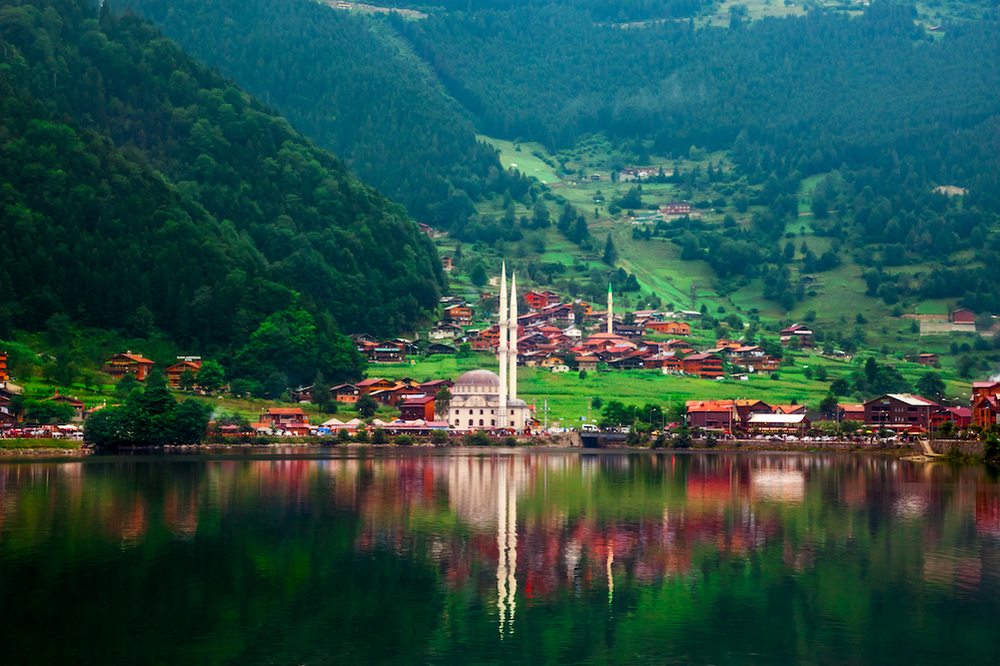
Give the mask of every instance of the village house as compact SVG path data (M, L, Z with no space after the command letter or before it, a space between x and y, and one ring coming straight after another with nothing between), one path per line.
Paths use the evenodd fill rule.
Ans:
M740 425L746 430L751 416L758 414L769 414L773 413L773 409L766 403L760 400L754 399L738 399L733 401L739 420Z
M445 256L441 256L441 262L443 271L447 272L451 272L454 268L453 259L451 256L443 255Z
M751 415L747 425L747 433L754 435L763 434L784 435L803 437L811 426L806 414L775 414L758 413Z
M692 211L691 203L684 201L673 201L661 206L659 210L661 214L666 217L677 217L690 216Z
M429 355L452 355L457 354L458 350L455 346L437 342L435 342L428 345L426 352Z
M561 304L561 297L555 292L548 290L538 291L532 290L524 293L524 299L529 308L535 310L541 310L553 305Z
M386 344L373 349L369 359L370 362L377 363L403 363L406 359L406 348L402 345L392 345Z
M791 404L780 404L778 405L774 405L772 409L773 413L778 414L807 414L807 405Z
M598 358L592 355L580 355L575 357L575 361L577 366L580 371L593 372L597 370Z
M676 353L661 351L646 358L644 362L644 367L649 368L660 368L663 374L678 374L684 371L681 359Z
M190 372L196 376L201 367L203 361L198 357L178 357L178 362L168 367L164 370L170 388L176 389L180 388L182 375L186 372Z
M988 381L984 382L974 382L972 392L972 424L984 428L994 425L1000 424L1000 381Z
M865 408L864 404L858 403L838 403L837 408L837 422L852 421L860 423L864 423L865 419Z
M12 409L11 400L12 395L6 391L0 389L0 425L5 426L9 426L14 424L19 420Z
M133 354L130 350L123 353L117 354L106 361L102 367L102 371L118 380L127 374L132 374L138 381L144 381L148 376L155 365L155 363L139 354Z
M459 325L468 325L472 323L474 314L473 309L466 305L452 305L444 309L444 317L446 320Z
M345 383L331 387L330 392L335 401L339 403L352 404L357 402L361 393L359 388L353 384Z
M690 400L686 402L687 416L687 425L692 428L698 428L712 430L720 430L731 434L738 423L738 417L733 400L716 400L706 401Z
M957 429L963 429L969 427L972 423L973 410L968 407L941 407L931 413L930 423L932 428L937 429L949 422Z
M653 333L661 335L682 336L687 336L691 334L691 328L690 324L686 322L668 321L654 321L650 320L645 322L645 328L648 333Z
M78 423L84 420L85 407L84 403L73 397L62 395L57 391L54 395L45 400L68 405L73 408L74 414L71 420Z
M970 309L966 308L956 308L949 313L948 321L954 324L975 325L976 317L976 313Z
M0 352L0 382L5 382L9 381L8 366L8 353L5 351Z
M937 354L933 353L922 353L917 355L910 357L910 361L923 365L933 367L940 367L939 358Z
M395 387L395 382L384 378L375 378L368 378L360 381L355 384L356 388L360 391L359 396L369 394L373 392L386 390Z
M865 402L865 424L871 426L913 432L921 430L928 431L931 426L931 414L941 406L923 397L910 394L887 394L872 399Z
M435 417L435 395L418 396L408 397L399 403L400 417L401 421L415 421L419 420L428 421L433 421Z
M300 408L269 408L261 414L260 419L257 423L252 424L255 430L265 430L277 432L283 432L298 436L308 435L310 431L308 415Z
M713 379L724 375L723 363L722 359L717 356L706 353L701 353L697 354L692 354L682 359L682 365L683 371L687 374L698 376L702 378Z
M463 328L451 323L441 323L432 328L428 333L428 338L433 341L450 340L462 337L465 334Z
M781 330L779 334L781 343L785 344L789 343L793 340L798 340L801 347L810 347L814 346L814 331L808 327L798 324L794 324Z
M290 398L291 402L306 404L312 402L314 385L310 384L311 385L305 385L299 386L290 390Z

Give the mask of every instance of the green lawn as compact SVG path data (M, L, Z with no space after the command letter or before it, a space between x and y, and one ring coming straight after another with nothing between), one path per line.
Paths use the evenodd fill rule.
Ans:
M41 449L57 449L64 450L81 448L82 442L76 440L60 439L27 439L0 439L0 450Z
M500 162L505 169L513 167L528 176L534 177L544 184L552 184L561 181L553 167L544 160L533 154L537 152L543 155L555 165L555 160L541 144L532 142L514 142L493 138L483 135L477 135L478 139L494 146L500 151Z

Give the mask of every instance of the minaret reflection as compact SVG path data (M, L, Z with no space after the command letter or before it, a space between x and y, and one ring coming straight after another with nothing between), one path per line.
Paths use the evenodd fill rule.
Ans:
M498 548L497 585L498 630L501 639L514 633L514 625L516 606L517 581L516 577L517 557L517 485L514 478L513 461L503 461L501 465L497 487L497 544Z

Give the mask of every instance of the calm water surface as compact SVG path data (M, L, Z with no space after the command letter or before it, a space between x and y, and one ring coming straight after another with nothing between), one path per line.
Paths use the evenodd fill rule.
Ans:
M408 452L336 451L277 458L98 458L66 463L0 464L0 648L4 664L647 663L998 663L1000 647L1000 484L987 469L834 455L735 455L460 451Z

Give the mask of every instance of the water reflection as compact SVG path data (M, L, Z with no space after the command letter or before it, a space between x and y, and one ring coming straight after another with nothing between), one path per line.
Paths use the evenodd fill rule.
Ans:
M979 637L957 649L973 660L997 649L995 634L983 624L999 609L1000 487L984 468L913 464L889 459L815 455L686 455L470 452L385 454L337 453L321 458L207 460L171 459L0 465L0 609L1 635L38 662L63 662L74 653L27 643L38 635L28 616L13 612L27 595L83 618L96 611L168 622L197 599L212 621L190 630L201 640L186 647L147 636L149 661L297 660L446 661L478 650L511 650L512 659L653 660L739 661L781 658L864 661L879 655L890 661L952 652L940 632ZM133 658L128 642L108 634L87 662ZM339 637L298 634L305 613L319 622L359 627ZM110 600L97 602L96 571L113 576L100 593L123 586ZM879 624L888 613L900 620L892 632ZM141 599L155 591L164 602L151 607ZM799 637L791 641L765 638L770 631Z

